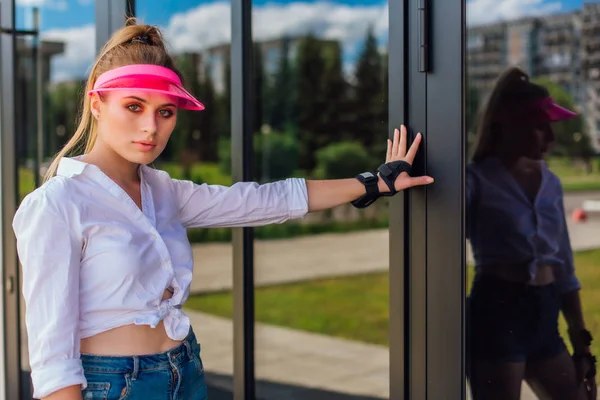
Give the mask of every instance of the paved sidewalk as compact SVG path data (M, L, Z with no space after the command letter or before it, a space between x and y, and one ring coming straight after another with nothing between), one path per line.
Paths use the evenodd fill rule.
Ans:
M256 324L256 370L258 394L261 399L268 400L296 399L303 398L300 394L312 388L310 400L343 399L389 399L389 348L262 324ZM195 311L186 310L202 347L202 356L208 375L233 376L233 331L231 321ZM525 384L522 393L522 400L532 400L537 399ZM220 379L222 389L231 390L231 380Z
M255 242L255 281L257 286L363 273L387 271L389 264L389 235L386 229L335 234L324 234L288 239L261 241ZM193 248L195 262L194 277L191 287L191 293L197 293L230 289L232 285L232 244L195 244ZM600 217L596 217L583 224L568 223L573 250L581 250L600 247ZM467 247L467 258L470 259L470 252Z

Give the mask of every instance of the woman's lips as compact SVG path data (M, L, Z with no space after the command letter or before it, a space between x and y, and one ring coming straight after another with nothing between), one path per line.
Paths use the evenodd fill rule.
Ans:
M132 143L141 151L149 151L153 150L156 146L156 143L152 142L142 141L137 141Z

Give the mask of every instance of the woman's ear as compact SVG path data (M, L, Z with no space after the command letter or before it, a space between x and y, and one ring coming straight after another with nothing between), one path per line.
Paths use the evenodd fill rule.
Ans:
M91 112L94 118L97 119L100 117L100 111L102 100L99 94L97 93L93 93L91 98L90 107Z

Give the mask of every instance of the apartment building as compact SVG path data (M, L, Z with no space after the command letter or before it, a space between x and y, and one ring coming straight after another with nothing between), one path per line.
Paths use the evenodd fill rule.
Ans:
M582 12L581 21L581 79L582 91L586 100L584 104L584 113L588 132L595 132L596 136L595 145L598 146L600 131L600 3L589 3L584 5Z
M208 48L196 53L186 53L186 56L193 60L197 68L198 76L200 80L204 79L207 75L211 76L217 93L222 93L225 89L226 80L230 54L230 44L226 43ZM267 76L271 76L277 72L280 64L280 60L285 52L290 59L295 58L298 46L303 36L283 38L283 37L263 40L255 42L258 46L262 59L263 67ZM339 42L335 40L316 39L322 42L327 43L339 51Z
M480 98L485 98L489 93L498 75L509 65L518 65L534 77L544 76L559 84L572 94L578 111L584 115L593 146L600 152L600 3L586 3L580 11L548 15L538 18L532 17L472 27L468 29L467 40L467 64L468 81L478 92Z

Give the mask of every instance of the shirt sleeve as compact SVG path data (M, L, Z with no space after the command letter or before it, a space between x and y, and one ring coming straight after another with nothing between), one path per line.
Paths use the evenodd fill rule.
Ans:
M38 189L23 200L13 219L13 229L16 235L18 255L22 265L23 283L22 289L26 307L26 323L28 339L31 374L35 398L43 398L56 391L74 385L87 386L80 358L79 315L79 277L82 242L72 231L63 213L49 201L47 194Z
M563 230L561 236L559 245L558 258L563 261L563 267L558 274L556 283L558 291L562 294L581 289L581 285L575 273L574 260L565 214L562 194L561 190L561 208L563 224Z
M198 185L190 181L171 179L179 207L180 218L185 228L202 227L228 227L257 226L275 223L280 223L305 216L308 211L308 197L305 179L299 178L288 179L260 185L254 182L241 182L228 186L202 184Z

